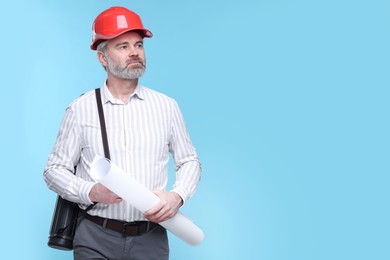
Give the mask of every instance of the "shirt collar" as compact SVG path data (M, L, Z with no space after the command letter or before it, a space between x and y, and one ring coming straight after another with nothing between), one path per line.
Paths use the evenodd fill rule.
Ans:
M112 95L107 86L106 82L104 82L102 89L103 89L102 94L102 99L104 104L108 102L110 102L113 104L123 104L123 102L112 96ZM135 97L141 100L144 100L144 90L143 88L139 83L131 96L130 96L129 100L134 97Z

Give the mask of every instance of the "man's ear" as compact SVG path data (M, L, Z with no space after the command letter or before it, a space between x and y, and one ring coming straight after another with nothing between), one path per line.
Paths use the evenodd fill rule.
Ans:
M107 60L106 56L103 52L99 51L98 50L97 54L99 61L103 66L104 67L108 66L107 65Z

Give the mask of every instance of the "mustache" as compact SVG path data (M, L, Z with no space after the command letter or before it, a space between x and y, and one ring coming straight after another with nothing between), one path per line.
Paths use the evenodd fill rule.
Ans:
M145 61L139 58L133 58L128 60L127 59L126 64L127 66L134 63L138 62L139 63L144 67L145 67Z

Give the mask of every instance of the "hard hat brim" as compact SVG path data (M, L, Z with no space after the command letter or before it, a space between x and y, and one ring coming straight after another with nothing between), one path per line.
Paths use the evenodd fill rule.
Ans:
M144 38L152 38L153 35L152 32L144 28L138 28L136 29L128 29L114 35L107 36L99 34L95 34L94 37L94 39L90 47L92 50L96 50L98 45L103 41L110 40L119 36L125 33L132 31L136 31L140 33L140 35Z

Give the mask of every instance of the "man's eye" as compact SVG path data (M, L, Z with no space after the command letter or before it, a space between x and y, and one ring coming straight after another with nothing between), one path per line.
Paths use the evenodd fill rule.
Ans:
M143 48L143 44L141 43L140 43L135 46L138 48Z

